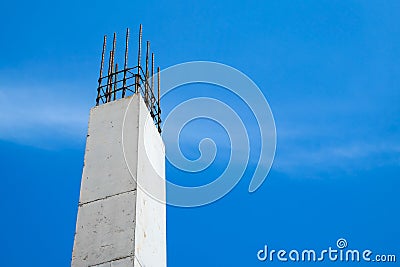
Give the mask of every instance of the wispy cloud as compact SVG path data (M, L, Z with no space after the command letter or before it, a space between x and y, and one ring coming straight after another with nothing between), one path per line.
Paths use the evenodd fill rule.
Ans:
M293 174L307 171L316 173L336 171L340 171L351 172L357 170L368 170L372 168L390 165L400 166L400 143L395 140L377 140L368 142L364 142L359 140L352 139L345 142L341 142L337 141L332 143L325 140L319 140L320 144L307 144L291 142L284 144L278 145L278 152L273 166L279 171Z
M71 143L71 140L82 139L86 130L89 108L88 103L71 98L67 91L63 90L67 85L55 87L48 85L40 88L20 87L15 87L0 85L0 139L29 145L45 147L58 142Z

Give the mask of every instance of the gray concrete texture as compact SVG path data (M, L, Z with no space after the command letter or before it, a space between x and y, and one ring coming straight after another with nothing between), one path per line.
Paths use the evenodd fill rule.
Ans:
M142 99L138 93L133 96L111 102L92 108L90 113L79 204L71 266L76 267L85 267L89 266L108 267L115 266L122 267L133 266L137 267L166 266L166 219L165 196L165 149L162 140Z

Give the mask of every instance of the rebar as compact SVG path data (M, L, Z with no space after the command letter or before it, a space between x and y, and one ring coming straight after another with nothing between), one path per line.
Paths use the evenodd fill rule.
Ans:
M102 78L104 63L104 58L106 47L106 41L107 37L108 36L104 35L103 40L103 45L102 52L101 63L99 77L98 82L98 86L96 102L96 106L100 105L99 104L99 103L101 92L100 93L101 88Z
M128 60L128 51L129 33L129 28L127 28L126 31L126 35L125 50L124 67L123 85L122 92L122 98L126 97L125 96L126 90L126 79Z
M153 107L155 102L154 91L154 53L152 53L152 58L151 75L151 102L150 100L151 104L151 107ZM153 116L153 113L152 114Z
M157 119L157 124L158 132L161 133L161 116L160 99L160 67L157 68L158 88L158 95L157 93L158 98L157 109L158 109L157 113L158 121Z
M142 24L140 24L139 33L138 53L138 58L137 73L135 87L135 93L138 93L139 91L140 76L141 66L141 52L142 34Z
M114 52L110 51L108 66L108 71L106 88L105 97L105 102L107 103L109 91L110 83L110 79L112 71L112 53Z
M148 82L149 76L149 72L148 68L149 62L148 63L149 59L150 42L148 41L147 40L146 50L146 54L145 71L145 87L144 85L145 93L145 102L147 106L148 108L149 106L149 86Z
M115 71L114 82L113 97L114 102L116 99L117 86L118 80L118 63L116 63L115 66Z
M157 68L157 75L158 81L157 96L156 98L155 85L155 55L150 50L150 41L146 41L146 52L145 67L142 68L141 64L142 50L142 25L140 25L139 31L138 58L137 65L133 67L128 67L129 28L126 29L125 50L123 67L119 71L119 66L116 59L116 33L113 34L113 41L112 48L109 52L107 71L107 75L103 75L105 67L106 54L106 43L107 37L105 34L103 40L102 54L98 82L96 102L96 106L100 105L100 101L103 103L108 103L116 100L118 96L124 98L128 92L136 94L140 94L144 101L160 134L161 132L161 119L160 96L160 67ZM151 70L149 60L150 52L151 54ZM119 74L123 74L123 78L119 80Z
M111 71L109 79L109 88L107 96L107 102L110 102L111 100L112 91L113 81L114 80L113 77L115 75L114 68L114 54L113 56L114 52L112 51L111 50L111 55L109 56L112 56L111 61Z

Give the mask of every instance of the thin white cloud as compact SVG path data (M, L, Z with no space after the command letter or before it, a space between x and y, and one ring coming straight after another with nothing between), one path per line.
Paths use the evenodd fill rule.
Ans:
M293 145L291 149L289 144L284 151L278 152L278 157L275 158L274 166L281 172L293 173L305 169L321 171L329 171L333 169L347 171L360 169L367 170L373 167L387 165L400 165L400 159L399 155L400 149L400 144L386 139L385 141L366 143L351 141L350 142L336 145L322 146L315 148L311 148L307 146Z
M0 84L0 139L25 144L37 146L44 146L58 140L82 138L82 134L86 129L89 109L88 104L71 98L71 95L62 91L60 87L56 91L51 87L34 88L2 86Z

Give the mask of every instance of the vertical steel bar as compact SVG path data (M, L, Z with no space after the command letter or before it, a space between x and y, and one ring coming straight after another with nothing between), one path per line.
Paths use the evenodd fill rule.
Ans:
M112 53L114 52L110 51L108 66L108 73L107 78L106 91L104 97L105 95L105 101L107 104L108 100L109 88L110 83L110 79L112 71Z
M151 110L153 110L154 106L155 99L154 88L154 53L152 53L152 58L151 75Z
M116 62L115 67L115 73L114 82L113 97L114 102L116 99L117 84L118 80L118 65Z
M112 101L111 100L112 91L112 87L114 71L115 54L116 48L116 34L114 31L113 38L112 54L111 69L111 70L109 82L109 87L108 102Z
M106 46L106 41L107 37L108 36L104 35L103 40L102 54L101 63L100 69L100 73L99 77L102 78L103 71L104 65L104 61Z
M157 124L158 132L161 133L161 116L160 99L160 67L158 67L157 70L158 76L157 74L158 82L158 101L157 105L158 109L157 116L158 117Z
M126 90L126 76L128 61L128 51L129 33L129 28L127 28L126 31L126 36L125 51L124 68L123 84L122 93L122 98L126 97L125 96Z
M111 102L112 86L114 78L113 79L114 75L114 52L111 51L112 56L111 61L111 70L109 80L109 88L107 96L107 102Z
M149 75L148 65L149 57L150 43L151 42L147 41L146 52L145 73L145 102L148 108L149 108L149 94L148 89L149 91L149 85L148 81Z
M140 78L141 64L141 52L142 34L142 24L140 24L139 35L138 53L138 63L137 67L138 69L136 78L135 87L135 93L138 93L139 91L139 85L140 81L139 76Z
M97 96L96 101L96 106L98 106L99 105L99 101L101 96L101 91L102 77L103 73L104 61L106 46L106 40L107 36L105 34L103 38L103 43L102 54L100 70L98 82Z
M113 61L114 63L114 59L116 47L116 34L114 31L113 38L113 44L112 48L113 54Z

